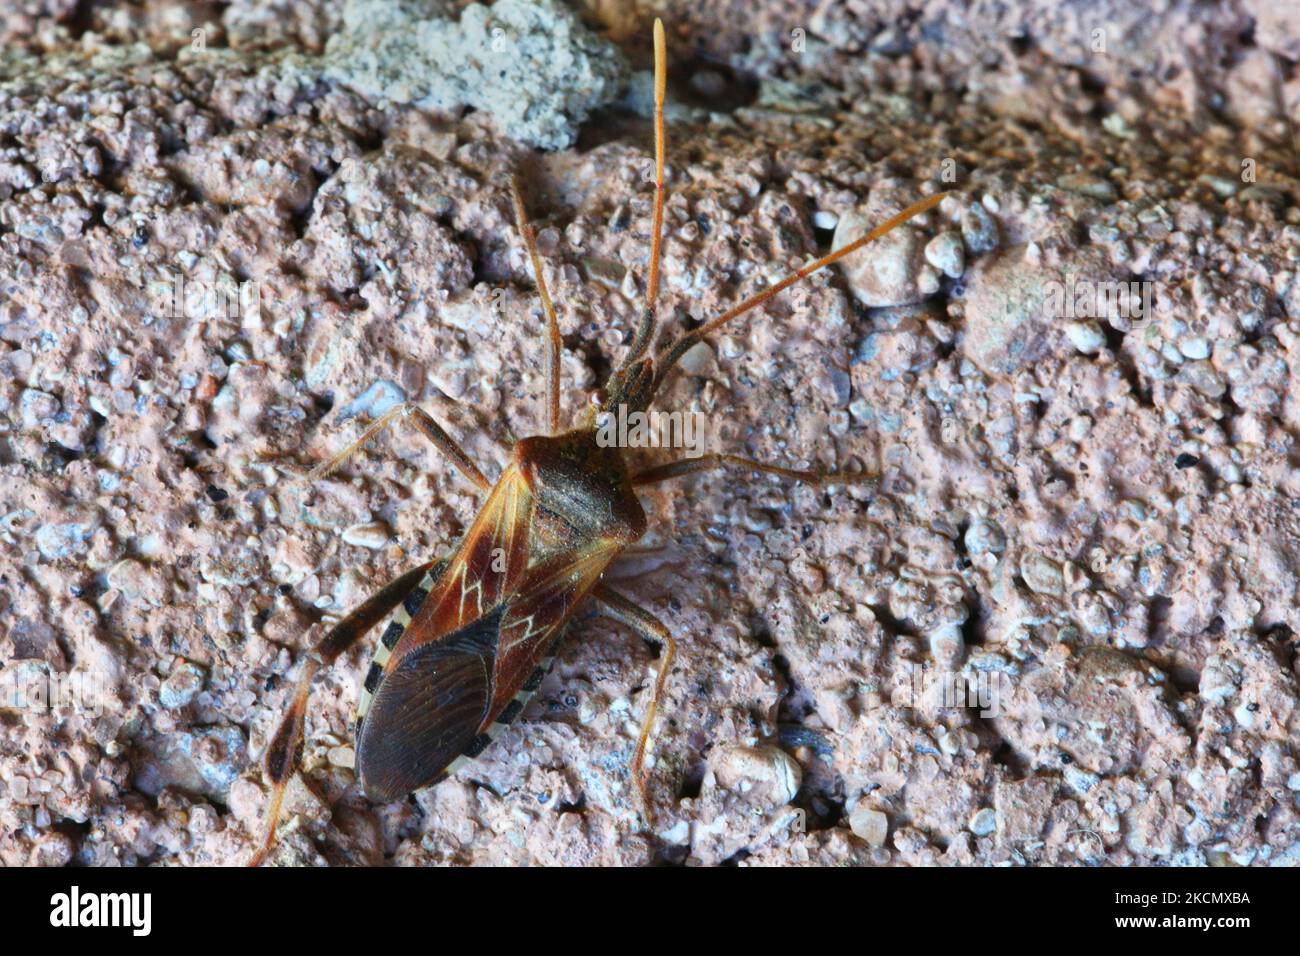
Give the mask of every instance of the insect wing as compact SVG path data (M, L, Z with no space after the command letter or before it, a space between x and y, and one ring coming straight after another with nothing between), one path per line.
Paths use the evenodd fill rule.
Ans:
M376 689L358 739L357 768L368 796L377 800L395 800L434 781L457 757L469 750L486 718L492 697L494 663L502 613L500 609L439 640L421 645L402 657Z
M618 550L612 542L598 541L579 554L558 555L532 569L506 608L499 630L500 636L494 671L495 693L491 711L495 715L510 707L521 687L533 676L580 603L594 586Z

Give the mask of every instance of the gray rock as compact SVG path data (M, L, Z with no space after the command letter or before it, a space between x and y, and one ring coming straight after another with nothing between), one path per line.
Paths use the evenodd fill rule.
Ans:
M436 16L438 5L399 3L390 0L350 0L343 9L344 30L332 37L326 47L324 75L374 102L421 103L448 110L469 106L490 113L505 134L542 149L568 148L576 139L578 126L592 110L616 98L626 83L626 66L617 49L582 26L574 12L557 0L499 0L489 8L476 3L464 8L458 21Z
M22 423L25 428L32 429L52 420L59 410L60 402L55 396L39 390L29 388L22 391L19 402Z
M999 235L996 221L990 213L981 205L973 203L963 211L961 219L961 233L967 249L973 256L992 251L999 245Z
M189 662L183 662L176 667L160 687L159 702L162 707L169 709L179 709L189 704L204 686L204 672L199 666Z
M49 560L57 560L70 557L84 549L89 538L98 526L95 521L82 522L52 523L39 527L34 535L35 543L42 556Z

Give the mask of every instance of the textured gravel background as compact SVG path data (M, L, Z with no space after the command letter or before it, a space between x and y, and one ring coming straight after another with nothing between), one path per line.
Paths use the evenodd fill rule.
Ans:
M83 688L50 708L11 695L0 699L0 862L211 865L247 859L266 799L257 762L304 650L335 619L393 575L452 545L474 515L476 498L418 437L393 433L320 487L303 490L291 476L353 437L365 419L406 396L438 416L492 475L513 437L538 431L543 388L536 299L509 212L507 177L522 172L561 317L567 407L574 411L626 348L649 242L648 26L656 12L670 25L670 174L662 312L670 328L701 321L922 194L955 187L960 194L847 267L817 278L691 355L662 404L707 415L711 447L780 462L882 471L879 483L819 490L732 473L645 494L653 529L613 579L668 622L681 643L653 749L654 827L638 825L626 769L658 651L596 616L579 621L526 715L477 762L405 803L375 807L354 786L349 725L369 649L358 648L321 682L308 721L305 774L291 786L279 862L379 863L1272 864L1300 862L1296 615L1300 308L1299 15L1280 3L772 3L498 2L494 10L421 2L113 3L5 0L0 8L0 676L12 689L54 678ZM1143 321L1062 318L1050 303L1051 282L1150 281L1153 313ZM953 679L1001 692L992 713L924 693ZM176 309L158 296L180 277L191 294Z

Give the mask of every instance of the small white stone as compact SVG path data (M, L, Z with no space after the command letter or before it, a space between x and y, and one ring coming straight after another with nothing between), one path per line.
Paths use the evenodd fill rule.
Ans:
M378 380L341 411L340 418L345 419L360 415L376 418L381 416L394 407L406 402L406 395L402 388L389 380Z
M713 359L713 352L711 346L705 342L699 342L686 351L677 362L682 374L693 375L703 375L709 368Z
M997 524L987 519L979 518L972 521L964 536L964 542L969 554L978 555L988 552L999 553L1005 548L1006 542L1005 535Z
M947 230L937 235L926 244L924 251L925 259L933 266L951 278L959 278L964 272L965 250L959 232Z
M1251 728L1255 722L1255 713L1251 708L1250 703L1243 701L1233 712L1238 724L1247 729Z
M1021 574L1027 586L1036 593L1056 595L1062 594L1064 590L1063 574L1058 564L1046 557L1035 552L1028 552L1022 558L1020 564Z
M1193 360L1200 360L1207 359L1210 355L1211 350L1209 342L1205 339L1200 337L1182 340L1177 347L1183 356Z
M839 222L839 215L833 211L827 210L819 210L814 214L813 223L815 228L823 230L833 230Z
M351 526L343 531L342 538L346 543L372 549L382 548L389 539L390 535L388 528L380 522L360 524Z
M924 296L932 295L939 291L940 285L939 275L936 271L928 266L922 268L918 271L917 278L917 287L919 292Z
M994 832L997 828L997 820L995 811L990 808L983 808L976 812L970 819L969 828L972 833L977 836L986 836Z
M973 254L979 254L991 251L999 245L999 234L997 225L994 219L982 205L972 204L964 210L961 222L961 230L964 243L968 251Z
M771 806L781 806L790 802L796 794L802 782L802 772L797 762L781 749L767 745L754 747L738 746L721 748L709 762L719 785L734 792L745 793L760 787Z
M884 845L888 834L888 818L886 814L878 810L871 809L860 802L851 812L849 818L850 827L853 833L873 847L880 847Z
M347 768L353 768L355 765L355 751L352 746L344 745L339 745L329 749L327 753L327 759L332 766Z
M690 839L690 827L687 821L683 820L678 820L671 828L658 834L661 839L668 844L678 846L683 846L688 844Z
M1300 791L1300 772L1289 775L1286 785L1289 790L1296 791Z
M1100 351L1105 345L1105 337L1095 323L1078 321L1066 323L1065 332L1072 345L1080 352L1086 354L1094 354Z
M1064 775L1067 782L1077 793L1085 793L1098 783L1100 778L1094 774L1073 765L1065 767Z
M919 301L924 294L917 288L921 246L918 231L904 226L879 239L868 249L853 253L843 261L843 271L855 298L866 307L881 307L903 305ZM864 211L849 209L839 219L832 242L832 247L840 247L853 241L877 224L876 217Z
M156 605L162 602L164 595L164 585L158 574L139 561L128 558L117 562L109 568L106 576L109 586L120 590L125 598L132 600L141 598L147 603Z

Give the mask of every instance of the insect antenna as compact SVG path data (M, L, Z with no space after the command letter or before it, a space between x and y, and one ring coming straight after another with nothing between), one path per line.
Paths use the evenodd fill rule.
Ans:
M650 394L656 393L668 373L687 351L723 325L761 305L784 290L890 232L910 219L931 209L948 196L950 192L941 192L914 203L852 242L811 262L760 292L746 299L725 313L678 337L663 354L662 361L657 357L655 377Z
M513 177L511 183L512 200L517 227L525 243L532 266L547 325L546 372L548 404L548 428L551 435L557 434L560 429L560 383L562 344L557 316L546 284L533 230L528 221L521 188L517 177Z
M664 108L666 85L666 41L662 21L656 17L654 28L654 49L655 63L654 86L655 186L651 248L649 261L645 305L629 354L622 365L627 368L642 358L651 343L656 324L655 311L659 282L663 213L665 193L664 179L665 157Z

